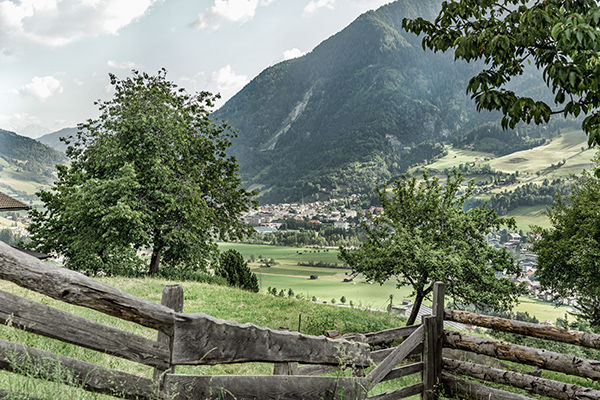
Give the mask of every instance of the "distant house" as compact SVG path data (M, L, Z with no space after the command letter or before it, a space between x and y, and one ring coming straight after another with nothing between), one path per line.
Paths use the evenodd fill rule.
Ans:
M12 211L29 210L31 207L1 192L0 193L0 212L5 211ZM14 248L39 259L46 259L51 256L45 254L36 252L31 250L23 249L10 245Z
M0 193L0 211L12 211L27 210L31 208L27 205L1 192Z

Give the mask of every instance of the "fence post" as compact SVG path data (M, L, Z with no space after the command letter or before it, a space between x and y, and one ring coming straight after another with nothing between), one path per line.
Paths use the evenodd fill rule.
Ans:
M184 297L183 288L178 284L168 284L164 286L162 293L161 304L172 309L176 312L183 312L183 307ZM173 345L173 338L162 332L159 331L157 341L159 345L168 347L170 355L172 353ZM171 366L167 369L157 368L154 369L153 378L155 382L161 381L165 372L174 373L174 366Z
M423 363L422 379L423 385L422 399L427 400L431 400L436 399L435 394L435 383L436 378L435 373L435 354L438 349L436 347L436 319L434 315L422 316L422 322L424 330L423 347L422 361Z
M273 375L296 375L298 372L298 362L275 362L274 365ZM289 331L289 328L285 327L279 327L279 330Z
M441 377L442 365L442 348L444 307L445 285L441 282L435 282L433 292L432 316L423 316L424 333L423 356L424 369L422 375L424 388L422 398L426 400L436 400Z

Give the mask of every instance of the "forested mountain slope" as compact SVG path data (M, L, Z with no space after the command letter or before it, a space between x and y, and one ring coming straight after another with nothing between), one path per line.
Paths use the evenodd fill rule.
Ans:
M499 116L487 112L478 114L471 99L465 95L466 83L477 67L454 61L452 55L423 52L419 38L402 30L402 18L421 16L432 19L439 5L439 0L400 0L360 16L346 28L323 42L303 57L282 62L266 69L214 114L226 120L241 134L234 142L233 153L238 157L246 184L261 188L261 201L268 202L313 198L373 190L376 183L384 183L396 177L411 165L435 157L444 150L439 143L469 131L483 124L498 121Z

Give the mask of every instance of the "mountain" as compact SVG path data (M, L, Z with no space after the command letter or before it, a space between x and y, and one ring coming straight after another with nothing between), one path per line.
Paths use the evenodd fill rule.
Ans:
M239 158L243 179L249 187L259 189L261 202L275 202L323 197L375 190L375 184L383 184L403 173L410 166L436 157L445 151L440 143L484 124L499 121L498 113L478 113L473 102L465 93L467 80L475 73L477 65L455 62L451 54L436 54L422 50L420 39L400 28L403 18L423 17L432 20L437 13L440 0L401 0L363 14L343 30L324 41L311 52L302 57L282 62L264 70L214 114L217 118L223 119L240 133L234 141L232 153Z
M13 132L0 129L0 191L13 195L20 200L27 201L35 201L35 192L42 186L50 184L54 179L55 164L66 164L66 157L61 153L31 138L19 135Z
M74 128L64 128L58 131L46 134L36 139L38 141L60 152L65 153L68 145L61 141L60 140L61 137L67 138L71 136L75 136L77 132L77 128L73 127Z

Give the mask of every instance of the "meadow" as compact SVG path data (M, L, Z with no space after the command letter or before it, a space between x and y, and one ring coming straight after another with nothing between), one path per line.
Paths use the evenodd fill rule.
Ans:
M402 300L412 298L411 288L407 286L397 288L394 280L385 282L382 286L376 283L368 284L364 278L358 277L351 282L343 282L344 278L348 278L351 270L347 269L297 266L298 262L304 263L309 261L334 262L337 258L338 249L318 249L231 243L219 243L221 250L235 248L247 259L252 255L261 255L266 258L273 258L276 264L269 268L262 267L260 262L250 262L249 266L259 277L260 292L265 293L270 288L276 287L278 292L283 289L287 297L288 288L292 289L295 295L299 294L308 300L315 296L318 302L324 302L331 303L334 299L336 304L341 304L340 300L342 296L346 298L346 305L352 301L353 305L379 310L386 310L392 294L394 304L400 304ZM519 304L515 307L515 311L525 311L541 320L547 320L554 321L558 318L562 318L569 309L565 307L556 307L552 304L534 299L522 297ZM318 279L312 281L309 275L318 275Z

